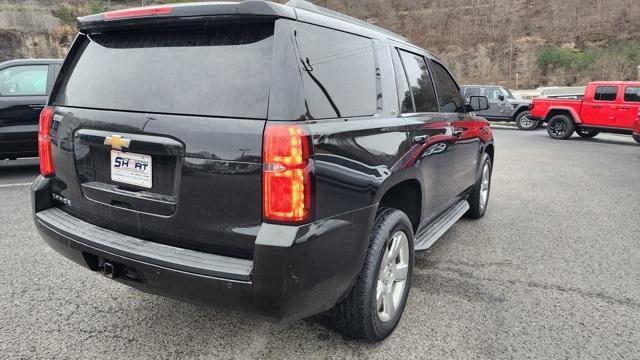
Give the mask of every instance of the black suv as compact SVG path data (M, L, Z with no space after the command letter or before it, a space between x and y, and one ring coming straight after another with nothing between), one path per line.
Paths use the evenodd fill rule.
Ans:
M80 18L78 36L56 82L50 102L41 115L41 175L33 185L33 213L38 230L51 247L77 263L143 291L201 304L225 306L279 321L298 319L329 310L337 328L349 336L377 342L392 333L403 311L411 283L414 251L428 248L464 214L479 219L487 209L494 147L489 123L473 114L471 106L479 110L488 107L486 97L476 97L465 107L458 85L440 60L397 35L302 1L283 6L258 0L239 3L206 3L123 10Z
M44 108L63 60L45 59L27 59L25 60L14 60L0 63L0 159L14 159L20 157L33 157L38 156L37 140L38 128L38 118L41 111Z

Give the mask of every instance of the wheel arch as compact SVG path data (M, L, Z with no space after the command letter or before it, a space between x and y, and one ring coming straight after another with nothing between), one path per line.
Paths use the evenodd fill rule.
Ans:
M408 177L406 178L400 178L392 182L387 182L386 186L377 193L375 200L379 208L388 207L403 211L408 216L415 234L418 229L421 221L422 209L422 187L420 181L414 177Z
M544 120L546 122L547 122L552 118L555 116L560 115L564 115L569 116L576 124L580 124L583 122L582 121L579 115L575 110L575 109L568 107L552 107L554 108L550 108Z
M529 111L529 105L520 105L514 112L511 117L512 122L513 121L516 121L517 118L520 113L527 111Z

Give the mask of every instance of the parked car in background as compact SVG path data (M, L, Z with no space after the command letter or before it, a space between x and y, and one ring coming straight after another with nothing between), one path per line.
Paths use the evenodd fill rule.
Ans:
M539 127L540 123L531 119L529 109L531 102L530 100L520 99L516 98L509 89L495 85L463 85L461 90L467 102L471 96L484 96L488 98L490 106L489 109L478 112L478 115L492 121L514 121L520 130L532 130Z
M21 157L33 157L38 156L37 140L38 130L38 120L40 112L45 105L63 60L43 59L31 59L29 60L14 60L0 63L0 159L13 159Z
M567 139L575 132L583 138L591 138L602 132L617 133L634 135L639 133L638 122L640 114L640 82L592 82L588 83L583 100L555 99L537 98L533 99L532 118L539 121L548 122L547 128L548 134L555 139ZM640 142L639 136L634 136L635 141Z
M201 304L225 306L279 321L299 319L329 310L335 327L347 336L379 342L392 332L400 319L411 287L414 251L427 249L462 216L481 218L487 210L494 153L493 135L488 121L473 114L488 107L486 98L474 95L466 106L456 81L441 60L398 35L358 20L297 0L290 6L260 1L248 1L155 6L88 16L78 19L80 33L70 51L49 102L40 116L41 173L32 186L34 220L40 233L53 248L75 262L138 289Z

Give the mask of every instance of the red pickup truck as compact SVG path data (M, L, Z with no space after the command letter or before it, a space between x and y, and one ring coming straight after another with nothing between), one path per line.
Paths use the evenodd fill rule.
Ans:
M587 86L583 100L537 98L532 101L531 117L536 120L547 122L547 132L553 139L567 139L575 132L583 138L591 138L602 132L632 134L635 140L640 143L640 82L591 82Z

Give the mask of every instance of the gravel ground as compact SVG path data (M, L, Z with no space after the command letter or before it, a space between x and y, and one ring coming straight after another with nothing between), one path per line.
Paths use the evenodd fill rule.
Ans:
M433 248L417 255L414 284L405 313L395 333L382 344L372 345L346 339L326 329L322 316L284 325L266 323L243 315L202 308L135 291L75 265L53 252L41 241L32 224L28 185L38 172L35 161L0 162L0 263L5 273L0 279L0 358L292 358L409 358L460 359L534 358L539 359L640 358L640 147L629 136L601 135L588 141L575 137L568 141L552 141L544 131L523 132L501 127L495 130L497 150L489 214L479 221L464 220L451 229Z

